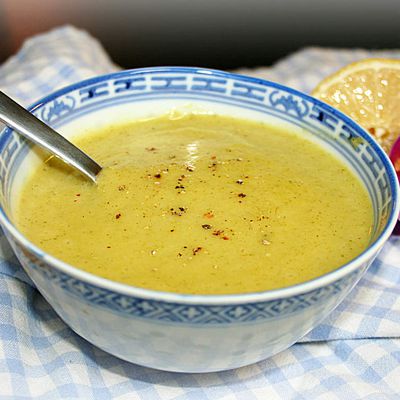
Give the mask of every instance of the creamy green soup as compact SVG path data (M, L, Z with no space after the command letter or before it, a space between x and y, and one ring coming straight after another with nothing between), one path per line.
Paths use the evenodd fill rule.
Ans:
M109 279L140 287L179 293L214 294L257 292L300 283L329 272L357 256L369 244L372 219L372 206L368 195L357 177L339 160L323 148L293 132L264 124L220 116L192 114L175 119L166 116L114 126L82 136L76 143L104 166L96 185L82 178L54 159L42 164L23 187L16 216L19 228L34 243L58 258L81 269Z

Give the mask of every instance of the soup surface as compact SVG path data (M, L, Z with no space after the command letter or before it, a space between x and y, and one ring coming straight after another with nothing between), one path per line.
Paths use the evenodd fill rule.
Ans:
M340 161L324 149L292 132L264 124L220 116L191 114L175 118L168 116L113 126L101 131L84 133L77 143L105 167L99 177L97 185L85 180L55 159L50 159L34 172L23 188L16 214L18 226L30 240L52 255L93 274L135 286L179 293L218 294L255 292L287 286L311 279L335 269L358 255L368 245L372 220L372 206L368 195L356 176Z

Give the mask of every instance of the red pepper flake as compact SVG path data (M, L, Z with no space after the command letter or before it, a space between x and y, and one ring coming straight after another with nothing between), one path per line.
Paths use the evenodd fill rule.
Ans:
M198 254L197 253L201 251L202 249L202 247L197 247L193 249L192 252L194 256Z
M116 219L119 219L121 217L121 213L117 213L115 216Z
M242 193L240 193L239 192L238 197L243 198L247 197L246 196L246 194Z
M210 211L206 212L203 216L206 218L210 219L214 217L214 215L213 211Z
M218 237L224 240L230 240L228 236L224 235L224 230L214 230L212 233L213 235Z

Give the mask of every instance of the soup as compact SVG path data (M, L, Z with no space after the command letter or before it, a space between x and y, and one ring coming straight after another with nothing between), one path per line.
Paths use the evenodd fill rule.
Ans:
M294 132L261 123L214 115L189 114L176 118L166 116L114 126L95 132L87 132L75 142L104 166L96 185L84 179L53 158L42 164L27 181L20 195L16 217L19 228L30 240L50 254L85 271L116 281L139 287L171 292L199 294L226 294L255 292L284 287L312 279L333 270L354 258L368 246L373 216L370 198L359 180L347 166L325 149Z

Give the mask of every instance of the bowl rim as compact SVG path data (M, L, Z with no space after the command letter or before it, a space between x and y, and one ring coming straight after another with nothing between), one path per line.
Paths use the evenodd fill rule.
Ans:
M101 75L80 81L57 90L35 102L27 109L32 112L58 97L65 94L90 85L116 78L145 73L170 73L197 74L237 80L283 90L321 107L349 125L370 144L379 156L388 175L393 201L388 220L380 235L362 252L352 260L329 272L310 280L286 287L264 291L236 294L207 295L175 293L137 287L107 279L82 270L57 258L46 253L27 239L8 218L0 204L0 225L20 244L53 268L74 278L109 291L132 297L167 303L201 305L225 305L259 303L296 296L319 289L343 278L353 272L374 257L390 236L395 226L400 211L399 190L399 183L393 166L388 156L367 131L346 115L326 103L307 94L278 83L259 78L207 68L193 67L165 66L167 67L154 67L129 69ZM0 132L0 137L13 130L7 127Z

